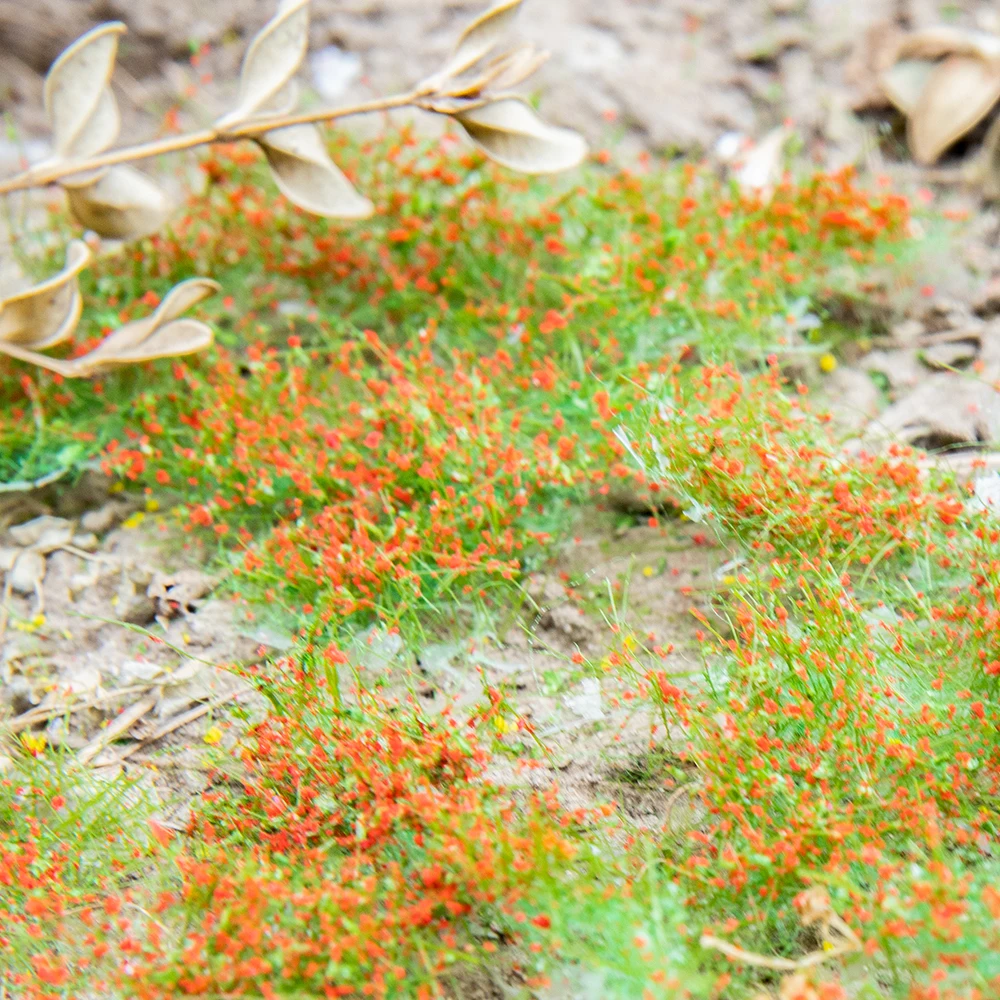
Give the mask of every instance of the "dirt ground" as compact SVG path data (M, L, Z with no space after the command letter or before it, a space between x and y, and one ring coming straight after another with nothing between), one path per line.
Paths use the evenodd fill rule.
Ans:
M996 31L1000 17L994 4L970 0L648 0L541 0L524 5L519 30L523 38L550 50L553 56L536 81L545 113L554 120L577 128L595 142L624 134L628 141L661 152L708 151L726 131L756 136L789 117L803 133L814 156L840 162L866 155L866 127L854 115L884 108L870 64L871 47L892 27L922 27L945 22ZM182 64L195 46L206 43L215 50L206 67L220 80L232 79L246 40L273 12L273 0L67 0L3 0L0 9L0 107L18 107L18 119L32 131L41 131L41 76L68 41L101 20L120 19L130 28L121 48L119 86L126 101L152 108L173 104L186 81ZM436 68L462 26L486 5L478 0L312 0L311 67L312 83L331 101L404 88Z

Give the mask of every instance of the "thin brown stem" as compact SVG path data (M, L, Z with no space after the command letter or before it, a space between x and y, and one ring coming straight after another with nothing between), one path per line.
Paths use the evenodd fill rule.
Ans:
M44 186L70 176L120 164L134 162L218 142L230 142L259 136L266 132L295 125L322 123L356 115L420 105L425 93L419 89L403 94L394 95L339 108L326 108L310 111L256 118L221 129L209 128L179 136L173 136L99 154L83 160L69 161L48 161L0 183L0 194Z

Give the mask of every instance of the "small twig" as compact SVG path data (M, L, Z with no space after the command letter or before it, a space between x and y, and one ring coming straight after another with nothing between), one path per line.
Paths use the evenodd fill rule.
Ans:
M40 705L23 713L4 723L0 723L0 731L6 730L11 733L15 733L39 723L61 716L73 714L111 702L122 696L150 691L149 684L119 689L77 704L65 703L57 706L49 705Z
M677 803L684 793L692 791L696 788L699 782L688 782L681 785L672 791L668 797L665 807L665 812L664 825L668 833L673 833L672 824L672 813Z
M104 747L154 708L159 700L159 694L154 694L142 699L123 711L104 729L81 749L78 758L80 763L85 764L94 758Z
M236 701L252 692L246 690L219 697L197 706L171 718L164 723L149 736L134 745L123 750L113 761L109 761L107 766L116 765L124 761L137 752L156 742L165 736L205 715L229 701Z
M28 492L43 488L57 481L67 475L72 470L68 468L63 468L47 474L33 481L24 480L0 483L0 493L15 492Z
M830 959L858 950L857 943L850 941L841 945L835 945L826 950L818 950L811 952L796 960L758 954L750 952L710 934L704 934L699 941L702 947L709 948L720 952L732 960L745 965L779 971L793 972L816 966Z
M0 194L44 186L68 177L120 164L134 162L209 144L257 137L270 131L295 125L329 122L345 117L412 106L423 106L421 98L428 96L420 89L339 108L326 108L305 112L258 117L220 129L213 127L179 136L171 136L73 161L52 161L39 165L0 183ZM475 102L469 102L468 108L476 107Z

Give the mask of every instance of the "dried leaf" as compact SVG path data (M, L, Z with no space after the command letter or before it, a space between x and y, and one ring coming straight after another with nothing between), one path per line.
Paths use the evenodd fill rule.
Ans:
M741 190L758 193L768 198L774 186L780 180L783 169L783 154L787 143L792 134L792 128L783 125L772 130L745 155L734 173L734 177Z
M542 120L525 102L516 98L503 98L474 109L455 113L453 117L461 124L475 144L489 157L502 165L524 173L548 173L576 167L586 155L586 144L580 135L570 130L550 125Z
M900 60L882 74L880 81L882 90L890 102L903 114L908 117L913 114L930 76L936 65L934 61L913 58Z
M90 376L116 367L159 358L193 353L208 346L212 340L212 331L208 326L197 321L177 318L195 304L218 291L220 286L210 279L193 278L179 284L168 293L155 311L147 317L130 322L112 333L91 351L73 362L76 376Z
M110 131L111 118L108 101L114 102L107 85L114 67L119 37L127 28L120 22L110 22L98 26L80 37L59 56L45 78L44 103L53 131L55 153L60 157L87 155L79 150L90 148L97 141L106 139ZM117 122L108 142L108 146L117 136ZM92 127L93 135L85 135ZM117 119L116 107L113 116Z
M153 181L130 165L112 167L83 177L67 178L61 182L67 193L72 214L83 225L104 237L124 239L140 238L157 230L168 215L171 207L166 197Z
M959 27L941 25L909 33L900 42L896 52L896 60L914 59L923 60L935 60L954 55L976 56L988 60L1000 57L1000 38L990 33L971 30Z
M994 200L1000 199L1000 118L996 118L992 123L984 139L980 156L979 170L983 193L987 199Z
M436 78L441 79L448 79L464 72L493 50L510 27L520 7L522 0L502 0L477 18L465 28L458 40L451 56Z
M69 338L79 319L82 305L76 277L91 259L91 252L83 241L75 240L67 246L65 267L58 274L33 287L6 299L0 305L0 342L38 349L51 347Z
M309 0L283 0L275 15L253 39L245 55L241 71L239 100L236 108L218 120L217 127L223 128L246 119L279 94L299 68L308 48Z
M321 216L355 219L368 217L374 210L370 201L358 193L330 158L319 130L314 125L296 125L268 132L258 138L274 174L276 183L283 194L294 204L305 211Z
M932 164L954 142L974 127L991 109L1000 97L1000 66L985 61L979 57L954 55L934 67L908 123L908 141L915 160L922 164Z

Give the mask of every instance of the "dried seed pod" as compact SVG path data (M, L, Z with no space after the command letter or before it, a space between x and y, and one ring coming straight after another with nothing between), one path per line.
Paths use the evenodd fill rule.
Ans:
M880 81L883 92L892 104L904 115L908 117L913 114L935 65L935 61L914 58L900 60L882 74Z
M311 125L296 125L266 133L257 140L265 152L279 189L293 204L312 214L337 218L357 219L370 216L374 209L370 201L358 193L330 158L318 127Z
M458 39L451 55L445 65L434 78L444 80L454 77L468 70L493 50L509 29L521 5L522 0L502 0L477 18L466 27Z
M953 55L935 66L926 82L908 123L908 141L915 160L923 164L933 164L949 146L968 132L986 116L1000 97L1000 64L989 62L977 56Z
M91 259L91 252L82 241L77 240L70 243L66 251L66 262L62 271L43 282L8 298L0 303L0 351L7 345L16 345L38 350L57 345L70 337L78 322L82 306L77 279L79 273Z
M127 28L120 22L110 22L98 26L79 38L58 57L46 76L44 90L44 105L52 127L55 152L58 158L74 158L91 155L109 147L117 137L120 122L116 105L108 85L115 63L119 38Z
M165 357L179 356L197 352L209 346L213 338L212 329L200 321L178 318L191 307L219 290L220 286L213 279L195 278L178 284L167 294L154 312L147 317L124 325L109 335L91 351L72 362L75 377L85 377L111 370L117 367Z
M502 98L465 111L456 111L453 116L462 126L476 145L495 162L521 172L532 174L556 172L577 166L586 156L586 143L578 134L568 129L553 126L543 121L527 103L517 98Z
M254 38L247 49L241 69L239 99L236 107L215 124L221 129L246 120L279 95L299 68L308 48L309 16L309 0L283 0L275 15Z
M131 166L122 165L108 168L89 175L67 178L61 183L67 194L72 215L83 225L104 237L122 239L137 239L156 231L163 224L171 209L169 201L157 185L145 175Z

